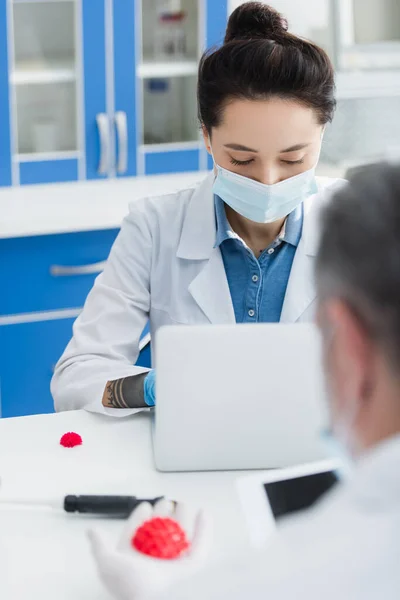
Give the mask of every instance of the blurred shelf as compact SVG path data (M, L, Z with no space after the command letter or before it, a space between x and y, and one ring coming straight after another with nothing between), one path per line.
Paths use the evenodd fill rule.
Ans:
M198 62L195 60L181 60L183 61L169 62L145 61L138 66L137 74L141 79L158 78L179 77L197 75L198 67Z
M143 144L138 148L142 152L164 152L178 150L186 150L199 149L203 147L202 141L198 140L196 141L188 141L163 143L147 144Z
M37 162L53 160L59 160L78 159L82 157L82 153L78 151L56 151L54 152L40 152L22 153L16 154L13 158L14 161L19 163L26 162Z
M76 80L76 73L75 62L73 58L72 59L45 61L33 61L19 62L16 66L14 71L11 75L11 83L16 85L45 84L71 82Z
M395 96L400 95L400 69L398 70L359 70L339 71L336 75L337 98L342 99L359 98Z
M345 69L391 70L400 69L400 41L383 41L378 43L360 44L344 48L340 57L342 68Z

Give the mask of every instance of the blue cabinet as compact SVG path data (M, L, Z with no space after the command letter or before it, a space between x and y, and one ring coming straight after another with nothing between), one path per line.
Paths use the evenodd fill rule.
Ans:
M27 2L0 0L0 186L129 176L203 169L207 168L207 156L200 138L196 116L196 77L198 60L203 50L222 42L227 16L227 0L182 0L178 3L158 0L34 0Z
M50 392L50 383L54 366L60 357L72 335L72 324L81 309L97 275L101 272L119 230L106 230L20 238L0 239L0 279L2 286L0 297L0 397L1 415L4 417L53 412L53 403Z
M1 416L5 417L54 412L53 403L50 391L50 383L54 367L68 342L72 333L72 326L74 319L69 318L0 326L0 378Z
M0 279L2 286L0 297L0 416L7 417L53 412L53 402L50 392L50 382L54 367L71 338L73 322L83 306L96 277L100 273L109 254L112 245L118 233L117 229L20 238L0 239ZM146 367L151 367L151 347L146 343L140 353L137 364ZM148 342L149 329L147 324L142 334L142 342Z
M114 178L208 169L209 163L197 122L196 82L198 61L205 48L222 43L227 17L227 0L0 0L0 186L7 186ZM79 313L96 276L101 271L118 231L114 230L62 234L0 240L0 398L3 417L53 411L49 387L53 368L70 338L73 320ZM148 345L138 358L138 364L150 367L151 353Z
M8 72L7 25L6 0L0 0L0 97L0 129L1 133L0 138L0 186L11 185L11 156L10 145L11 141L10 122L10 112Z
M45 320L0 325L0 417L11 417L54 412L54 407L50 389L50 384L55 366L71 337L74 318L66 318L61 315ZM137 361L138 366L151 367L151 347L149 341L141 351ZM148 330L147 325L142 335L144 341Z

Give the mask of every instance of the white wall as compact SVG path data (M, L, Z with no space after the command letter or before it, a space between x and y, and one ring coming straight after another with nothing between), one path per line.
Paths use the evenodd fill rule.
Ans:
M241 4L243 3L242 1L238 0L228 0L228 12L230 13Z
M270 0L263 3L269 4L279 11L288 19L290 32L312 40L328 50L330 45L329 24L329 8L330 0ZM228 8L232 11L238 6L244 3L243 0L229 0L228 4Z
M348 3L353 6L355 22L355 43L365 43L386 40L400 39L400 0L344 0L344 4ZM313 40L329 50L329 22L330 0L268 0L265 4L270 4L286 16L289 22L289 28L293 33ZM231 12L239 5L244 3L243 0L229 0L228 6Z
M296 0L271 0L263 3L269 4L279 11L288 19L290 28L293 33L306 37L310 37L310 32L317 28L326 27L328 23L329 7L329 0L307 0L303 2ZM243 0L229 0L228 7L231 12L238 6L244 3Z

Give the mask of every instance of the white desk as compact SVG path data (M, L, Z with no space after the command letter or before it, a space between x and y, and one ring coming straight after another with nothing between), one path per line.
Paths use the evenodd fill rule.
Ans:
M153 466L149 416L143 413L127 419L113 419L80 411L67 413L0 420L0 497L62 496L68 494L129 494L146 497L164 495L206 508L212 515L215 523L214 551L218 556L234 553L238 544L248 544L248 536L234 484L238 472L167 474L158 473ZM101 527L109 536L110 540L115 540L124 522L78 516L38 509L17 509L0 506L0 600L26 600L30 598L44 600L104 600L109 597L98 582L85 532L90 525ZM62 448L59 444L60 435L68 431L75 431L83 437L83 446L71 449Z

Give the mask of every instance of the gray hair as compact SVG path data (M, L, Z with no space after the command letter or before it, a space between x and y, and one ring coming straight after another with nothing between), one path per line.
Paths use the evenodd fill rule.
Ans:
M385 353L395 372L400 375L400 165L382 163L378 165L364 167L351 176L348 184L337 192L322 214L322 231L316 265L317 288L321 302L329 298L342 298L354 312Z

